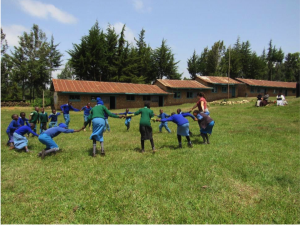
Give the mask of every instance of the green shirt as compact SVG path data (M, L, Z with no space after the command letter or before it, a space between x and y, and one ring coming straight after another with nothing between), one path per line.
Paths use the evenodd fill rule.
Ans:
M118 116L112 113L103 105L98 105L94 107L93 107L91 111L90 110L90 114L86 123L85 122L86 126L92 119L97 118L101 118L105 119L105 115L103 114L108 113L106 114L110 116L111 117L115 118L119 118Z
M31 120L28 122L32 123L35 123L36 124L39 119L39 113L36 111L32 111L34 112L31 112L30 116L31 114Z
M140 125L145 126L151 126L150 120L153 116L154 118L154 114L152 110L146 107L145 107L143 108L142 108L135 112L134 115L138 115L141 114Z
M43 112L39 113L39 117L40 123L43 123L48 122L48 116L46 112L42 113Z

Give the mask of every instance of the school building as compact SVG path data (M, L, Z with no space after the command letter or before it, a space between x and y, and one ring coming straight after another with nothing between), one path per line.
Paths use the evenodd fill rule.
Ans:
M167 106L184 104L185 103L196 103L197 101L196 97L198 92L202 92L206 95L207 95L211 92L212 88L204 85L194 80L174 80L162 79L158 79L152 84L156 86L157 86L163 90L172 94L173 95L170 95L166 98L165 103Z
M207 101L211 101L223 99L227 99L228 97L228 84L229 86L229 98L239 97L239 91L238 86L242 83L238 81L231 78L226 77L214 76L196 76L196 81L206 86L211 87L211 91L207 93L205 93Z
M154 107L162 106L166 105L167 97L173 95L172 93L168 93L157 86L144 84L121 83L115 82L105 82L89 81L75 80L53 79L50 90L53 92L54 105L55 109L60 109L60 106L70 101L75 108L83 108L89 101L93 107L96 103L96 98L100 96L105 105L108 109L121 109L143 107L145 101L151 101L151 106Z
M236 78L236 80L241 82L241 83L238 88L239 96L242 97L256 97L260 92L261 94L268 93L270 97L271 96L277 96L280 91L284 96L295 96L296 94L296 82L288 82L274 81L260 80L250 79Z

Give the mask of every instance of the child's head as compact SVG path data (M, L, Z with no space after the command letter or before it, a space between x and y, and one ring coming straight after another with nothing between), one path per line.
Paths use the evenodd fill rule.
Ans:
M144 106L150 109L150 102L146 102L145 101Z
M203 92L199 92L198 91L197 96L200 100L201 97L204 97L206 100L206 97L204 93Z
M54 114L56 114L56 109L53 109L52 112Z
M35 125L32 123L30 123L30 128L33 129L34 129Z
M25 112L21 112L20 115L21 118L24 119L26 115Z
M163 112L163 109L160 109L160 114L164 113Z
M87 106L90 107L91 105L91 103L87 103Z
M39 107L35 107L35 111L39 112Z
M194 110L193 113L194 116L196 116L200 113L199 110Z
M17 114L13 114L11 117L12 119L16 121L17 119L18 121L18 115Z
M181 113L181 109L179 107L177 110L177 114L180 114Z
M44 112L44 108L41 108L41 112L43 113Z
M130 112L129 111L128 107L126 110L126 113Z
M68 105L70 105L71 107L72 103L71 101L70 101L68 101Z

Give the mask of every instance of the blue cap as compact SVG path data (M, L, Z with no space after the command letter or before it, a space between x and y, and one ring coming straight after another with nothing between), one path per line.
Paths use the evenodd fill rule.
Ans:
M68 127L67 126L66 124L62 123L61 124L60 122L59 127L64 128Z

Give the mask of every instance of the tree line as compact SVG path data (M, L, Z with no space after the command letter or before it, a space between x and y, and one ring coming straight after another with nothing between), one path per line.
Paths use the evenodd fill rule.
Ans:
M235 44L226 48L223 41L217 41L210 49L206 46L199 56L195 50L187 62L191 79L194 79L197 75L218 76L228 76L228 74L233 78L238 78L257 79L275 81L283 81L294 82L299 81L300 69L300 52L290 53L284 56L284 53L281 48L277 49L270 39L268 50L263 50L261 55L257 55L257 52L251 50L251 46L249 41L241 42L239 36Z
M124 25L121 32L117 34L114 28L109 24L106 30L100 29L97 20L85 36L81 38L80 43L73 43L73 48L67 51L69 58L58 78L97 81L104 81L151 84L156 79L180 79L182 75L178 70L178 63L171 48L167 45L167 41L163 38L160 47L152 48L145 40L145 32L143 28L134 43L127 41L125 35L126 25ZM187 60L187 68L190 75L190 79L194 79L197 75L220 76L228 76L228 72L232 78L241 77L245 78L282 81L299 81L300 67L300 52L285 54L281 48L277 49L270 39L268 50L262 50L261 56L251 49L250 41L241 42L239 37L233 46L226 47L223 41L218 41L210 48L206 47L199 56L194 50L193 55ZM42 91L48 88L52 78L51 74L62 65L62 55L52 37L49 42L45 34L35 23L29 32L24 32L19 38L19 46L7 53L8 45L5 34L1 28L1 91L2 99L34 100L38 96L42 96ZM230 59L230 72L229 69L229 57Z

